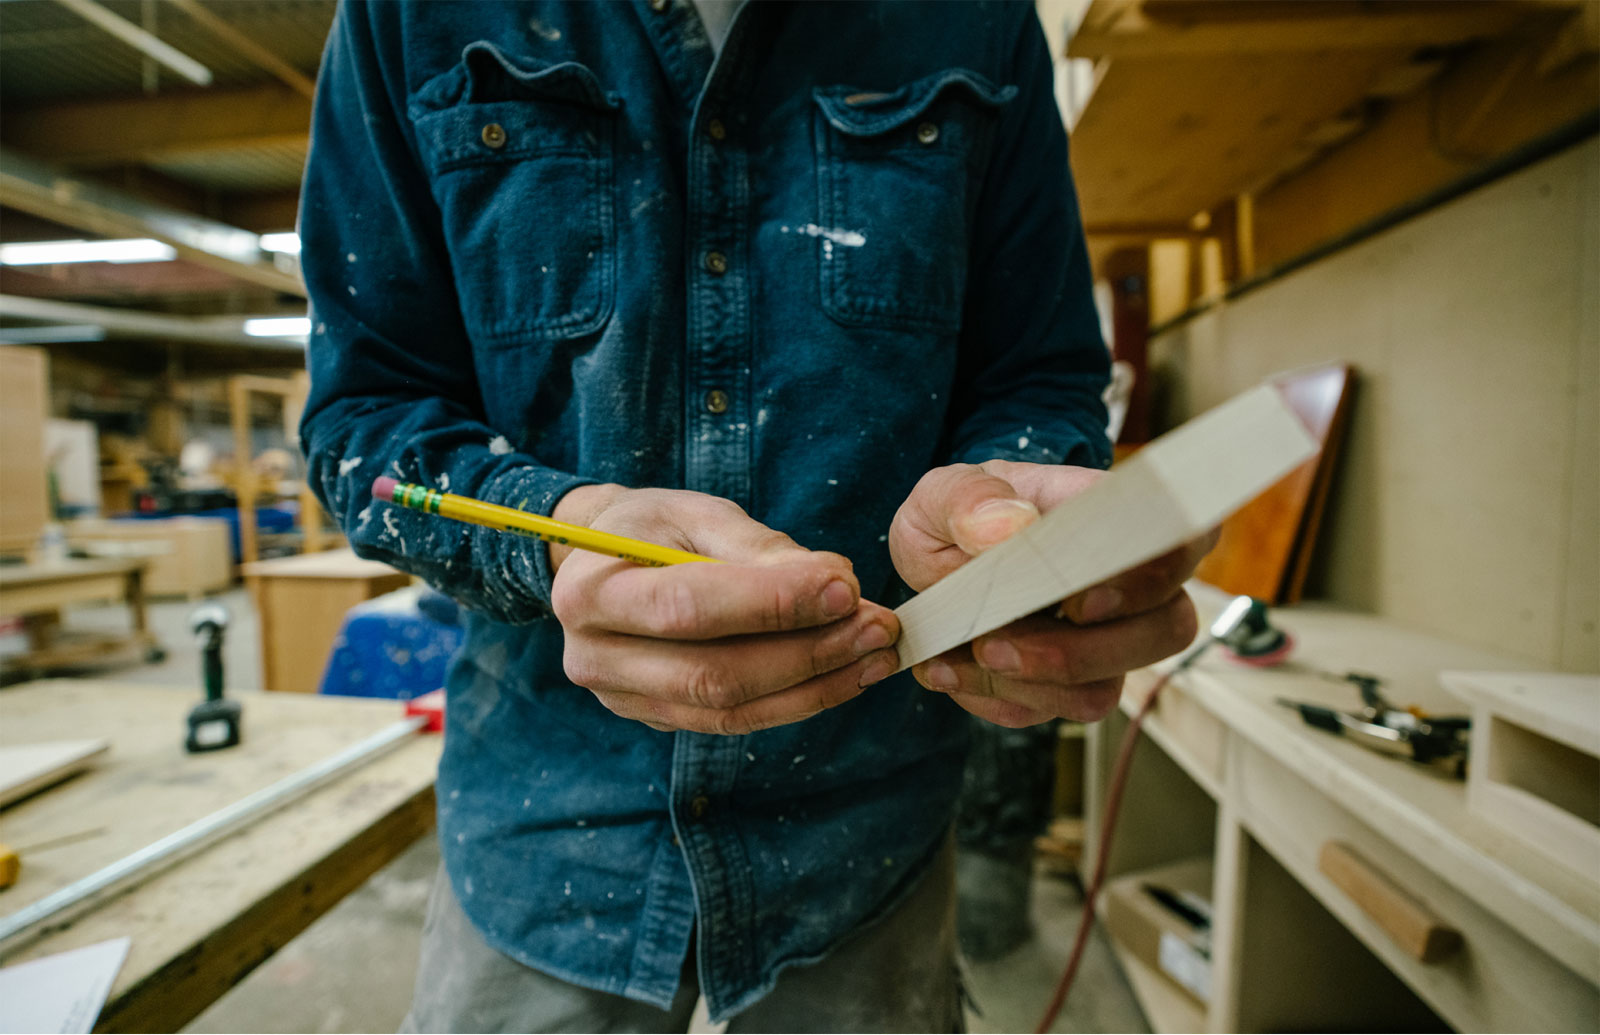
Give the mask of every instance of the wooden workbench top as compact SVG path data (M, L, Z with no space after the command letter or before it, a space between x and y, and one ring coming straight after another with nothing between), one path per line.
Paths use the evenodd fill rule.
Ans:
M327 578L366 578L393 574L395 569L385 563L360 558L349 548L304 554L255 562L243 565L240 570L248 576Z
M11 964L124 935L132 936L131 950L100 1019L103 1030L176 1030L367 877L432 827L434 778L442 742L437 736L419 735L89 911L62 929L4 948L0 963ZM5 842L22 848L23 870L17 885L0 894L0 913L9 914L192 822L332 755L401 719L402 708L394 701L241 692L244 741L236 748L196 755L184 752L185 716L202 695L194 690L53 679L0 690L0 745L97 736L111 740L111 751L95 769L0 812ZM30 853L26 846L75 835L83 839Z
M0 565L0 587L17 587L43 582L124 574L147 567L150 559L139 557L97 558L92 559L70 558L56 562Z

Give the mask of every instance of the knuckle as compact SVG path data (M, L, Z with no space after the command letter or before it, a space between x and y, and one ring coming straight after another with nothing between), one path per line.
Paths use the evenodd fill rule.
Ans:
M699 630L702 620L702 610L698 599L691 586L671 578L654 579L645 608L653 632L665 638L678 639L691 637Z
M682 685L682 694L687 702L696 707L721 711L731 708L743 699L742 692L734 681L712 664L702 662L691 665L685 675Z
M589 653L579 648L569 639L563 651L563 669L566 676L574 685L592 690L600 684L599 674Z
M576 579L562 579L558 576L552 584L551 601L551 610L564 628L577 627L586 611L586 596L580 588Z

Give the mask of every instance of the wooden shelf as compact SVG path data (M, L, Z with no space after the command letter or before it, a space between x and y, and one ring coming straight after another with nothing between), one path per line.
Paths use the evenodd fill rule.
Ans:
M1355 690L1326 676L1354 670L1380 675L1390 699L1438 714L1461 713L1465 706L1439 685L1439 672L1450 669L1517 670L1518 661L1406 630L1386 621L1321 606L1277 611L1275 620L1298 640L1292 661L1265 671L1231 664L1217 651L1171 682L1144 727L1151 740L1136 753L1108 877L1205 852L1213 854L1213 998L1203 1027L1214 1031L1358 1025L1386 1016L1437 1017L1461 1031L1524 1028L1586 1030L1600 1014L1600 867L1566 867L1468 809L1465 783L1304 725L1297 713L1274 703L1280 696L1343 708L1356 707ZM1397 895L1462 936L1463 951L1435 959L1396 938L1394 920L1329 877L1320 860L1331 843L1359 856ZM1093 858L1104 783L1125 719L1119 716L1094 729L1089 744L1086 858ZM1130 675L1122 711L1135 711L1155 680L1154 671ZM1227 599L1207 586L1190 586L1204 619ZM1319 989L1352 983L1371 990L1371 1002L1355 1003ZM1319 968L1345 977L1305 985L1301 971Z
M1093 89L1071 127L1074 174L1097 268L1106 251L1133 241L1217 236L1236 276L1249 276L1258 250L1267 266L1431 191L1595 109L1595 5L1577 0L1538 4L1499 0L1391 0L1379 4L1335 0L1093 0L1066 46L1066 56L1094 61ZM1232 210L1237 198L1253 199L1335 153L1362 153L1350 143L1366 133L1375 139L1361 173L1342 165L1344 182L1321 183L1313 203L1297 195L1293 207L1263 200L1240 218ZM1314 238L1292 226L1302 216L1314 227ZM1412 127L1397 140L1390 123Z

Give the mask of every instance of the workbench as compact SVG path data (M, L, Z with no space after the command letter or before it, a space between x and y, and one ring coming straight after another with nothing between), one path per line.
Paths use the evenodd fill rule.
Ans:
M97 1031L177 1031L331 906L433 827L433 784L442 741L436 734L418 734L124 892L95 905L70 924L28 942L25 934L0 947L0 964L9 964L131 935L130 953L112 989ZM0 812L6 843L22 849L21 879L0 895L0 913L9 914L247 795L331 756L403 718L396 702L243 692L229 695L243 702L244 743L235 748L192 756L183 751L186 715L201 691L71 680L48 680L0 690L0 745L100 736L112 742L110 752L95 768ZM30 853L26 845L79 838Z
M30 649L25 653L5 659L4 670L38 671L81 665L137 650L153 661L161 656L161 647L148 629L143 579L149 561L146 557L111 559L71 559L0 566L0 616L23 618ZM123 602L130 611L130 631L125 634L70 633L61 628L61 610L72 605L109 602Z
M1519 671L1537 666L1412 632L1386 621L1317 604L1274 611L1273 622L1295 635L1297 646L1288 664L1266 670L1239 665L1215 647L1192 668L1176 675L1143 725L1108 863L1108 879L1190 859L1207 858L1212 865L1210 999L1204 1008L1112 941L1156 1031L1407 1030L1445 1025L1461 1031L1600 1029L1600 859L1556 859L1468 810L1466 782L1305 725L1297 712L1274 703L1280 696L1345 709L1360 708L1355 686L1325 678L1354 670L1381 676L1386 698L1436 714L1462 714L1469 706L1440 687L1440 670ZM1427 963L1393 934L1395 916L1350 892L1330 874L1325 853L1331 843L1371 886L1385 886L1462 936L1459 950ZM1091 730L1086 771L1089 811L1084 859L1093 860L1106 785L1123 731L1156 680L1161 667L1129 675L1120 713ZM1206 586L1190 584L1205 626L1229 598Z

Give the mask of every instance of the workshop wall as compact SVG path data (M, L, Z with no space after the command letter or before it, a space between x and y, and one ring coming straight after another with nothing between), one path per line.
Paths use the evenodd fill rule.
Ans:
M1162 420L1169 427L1277 371L1334 360L1353 361L1360 373L1352 419L1309 588L1316 595L1444 636L1526 658L1533 664L1570 671L1600 671L1600 352L1600 145L1591 138L1572 148L1170 328L1150 343Z

